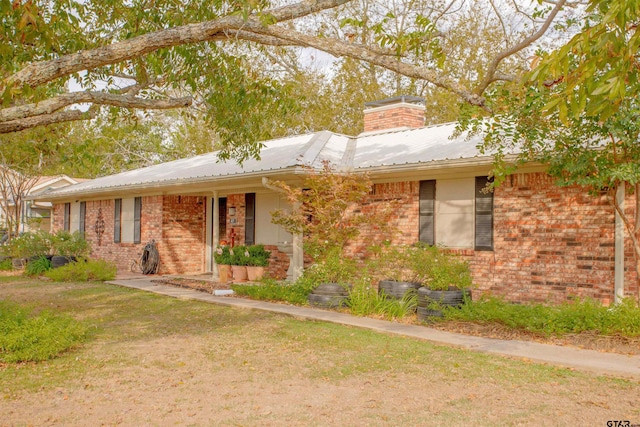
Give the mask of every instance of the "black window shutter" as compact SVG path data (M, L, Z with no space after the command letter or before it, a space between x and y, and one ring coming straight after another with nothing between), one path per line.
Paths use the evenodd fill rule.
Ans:
M419 198L419 241L431 245L435 245L435 198L436 180L427 180L425 181L420 181Z
M492 181L487 177L476 177L475 184L475 250L493 250L493 191L486 191L487 184Z
M246 193L245 196L245 245L251 245L255 244L255 193Z
M66 203L64 204L64 208L63 227L64 231L70 231L70 215L71 205L70 203Z
M134 200L134 243L141 243L141 220L142 198L137 196Z
M121 243L121 211L122 199L115 199L114 220L114 243Z
M79 232L84 235L85 234L85 230L86 208L86 202L80 202L79 223Z

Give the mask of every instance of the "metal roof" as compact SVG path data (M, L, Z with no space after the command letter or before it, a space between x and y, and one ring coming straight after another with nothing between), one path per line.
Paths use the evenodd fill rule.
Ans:
M363 134L357 137L351 137L326 131L265 141L259 159L249 159L240 165L232 160L224 161L214 152L133 170L80 183L49 192L46 198L57 199L79 195L96 195L132 187L139 189L173 186L177 187L195 183L212 182L222 179L238 179L265 174L273 175L279 172L293 171L302 166L321 167L323 161L328 161L343 169L359 170L392 168L399 165L416 165L462 159L474 159L480 155L476 147L480 137L467 138L465 134L454 137L455 123L413 129Z

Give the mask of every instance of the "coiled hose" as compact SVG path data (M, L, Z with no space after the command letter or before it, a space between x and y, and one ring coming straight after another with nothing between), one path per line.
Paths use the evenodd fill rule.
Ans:
M156 240L152 240L145 245L142 253L141 262L142 273L146 275L149 274L154 274L157 272L159 265L159 255L155 241Z

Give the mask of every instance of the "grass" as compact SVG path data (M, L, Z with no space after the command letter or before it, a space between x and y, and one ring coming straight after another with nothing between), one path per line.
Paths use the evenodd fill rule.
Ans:
M5 301L0 301L0 362L8 363L42 361L51 359L80 344L86 337L86 326L69 316L57 315L48 310L37 313L23 306Z
M625 299L622 304L612 307L604 307L598 302L590 299L578 300L557 305L529 304L513 304L496 297L490 297L471 303L465 304L459 309L445 309L445 320L458 320L485 323L497 323L516 330L523 330L545 335L561 335L570 333L593 332L603 335L618 335L631 338L640 336L640 309L633 299L629 298Z
M24 278L0 278L0 292L5 303L22 305L29 303L36 314L51 309L56 315L72 317L87 328L87 341L52 360L26 365L7 364L0 368L0 389L9 406L16 401L38 401L62 389L72 398L86 388L102 387L109 378L118 378L118 383L129 388L112 397L115 401L134 394L139 401L162 399L158 389L165 379L175 386L175 399L189 399L188 380L194 371L207 373L197 381L211 381L211 394L220 397L207 402L213 405L225 405L225 396L233 399L241 382L250 384L255 391L258 402L268 398L270 387L286 392L290 384L304 384L310 393L354 385L354 391L381 399L387 391L400 390L410 399L425 394L424 408L439 407L438 399L452 406L437 412L423 410L423 415L387 413L376 409L354 406L352 422L371 416L373 425L381 425L379 417L389 416L387 425L396 423L454 425L462 415L477 423L481 418L474 413L485 411L487 404L473 397L477 386L490 384L485 396L491 396L492 390L517 390L519 397L538 396L537 402L571 398L582 389L589 400L598 401L592 394L594 388L610 395L628 395L639 385L635 382L594 376L556 367L525 362L431 344L423 341L328 323L302 320L266 312L236 309L192 301L187 301L100 283L53 283ZM519 414L514 418L495 418L494 425L555 421L556 411L542 406L531 406L531 414ZM305 424L305 411L302 403L291 407L291 425ZM235 411L226 424L248 424L241 412ZM640 415L619 410L611 403L605 414ZM136 386L138 379L130 374L148 375L145 381L159 381ZM177 342L176 353L165 353L162 346ZM230 383L215 382L226 374L233 379ZM196 366L183 362L203 356ZM232 408L241 403L237 399L227 402ZM434 387L439 387L443 390L433 395ZM299 396L308 402L311 396ZM156 404L167 405L166 399ZM414 388L419 383L424 389Z

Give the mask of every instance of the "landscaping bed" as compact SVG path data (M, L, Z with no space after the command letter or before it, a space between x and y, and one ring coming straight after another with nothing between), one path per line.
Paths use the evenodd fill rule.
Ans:
M507 340L521 340L532 341L556 345L563 345L586 349L624 354L640 354L640 337L632 338L616 335L604 335L592 332L587 332L572 334L565 334L561 336L551 336L512 328L496 323L481 323L452 320L441 320L429 323L428 327L440 330L468 335ZM231 290L230 284L226 284L187 278L162 278L152 280L153 283L186 288L212 293L216 290ZM415 315L395 320L402 323L417 324L424 325L424 322L419 321ZM349 314L348 309L338 307L336 310ZM371 318L384 319L381 315L370 316ZM236 297L249 298L241 295L232 295ZM282 301L271 301L277 303Z

